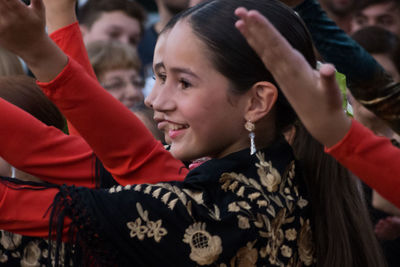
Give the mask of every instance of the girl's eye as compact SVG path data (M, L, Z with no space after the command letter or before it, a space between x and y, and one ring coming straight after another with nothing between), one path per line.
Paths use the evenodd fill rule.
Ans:
M188 81L187 81L183 79L179 79L181 80L179 81L181 85L182 89L186 89L192 86L191 85Z
M153 78L156 80L158 80L162 83L161 84L165 83L166 79L166 75L163 73L157 73Z

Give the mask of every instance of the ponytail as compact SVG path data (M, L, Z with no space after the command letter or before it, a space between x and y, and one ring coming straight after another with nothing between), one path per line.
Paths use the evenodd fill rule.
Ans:
M312 209L312 220L316 250L317 267L379 267L386 266L379 244L372 230L372 224L365 203L359 182L342 166L332 157L324 152L324 147L309 134L302 124L298 123L296 127L296 134L292 145L296 156L302 166Z

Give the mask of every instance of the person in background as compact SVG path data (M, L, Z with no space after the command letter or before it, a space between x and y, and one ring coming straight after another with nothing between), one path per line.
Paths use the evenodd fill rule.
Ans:
M394 82L400 82L400 46L399 39L395 34L377 26L370 26L361 29L350 36L361 45L385 70L391 77ZM383 121L370 111L363 106L355 99L351 96L351 103L353 107L355 118L378 135L381 135L399 141L399 136Z
M400 0L365 0L356 12L352 22L352 32L355 32L364 27L371 26L378 26L392 32L400 37Z
M343 30L347 33L351 32L352 21L356 8L359 3L358 0L320 0L321 5L327 13L330 18Z
M364 184L364 188L367 204L369 206L371 215L375 228L375 233L381 241L382 247L389 267L395 267L400 265L400 259L398 255L398 251L400 247L400 227L399 220L400 210L381 196L375 191ZM377 26L370 26L361 29L353 34L352 38L360 44L366 51L372 55L375 59L392 77L395 82L400 82L400 51L399 38L393 33ZM383 121L353 98L350 99L354 112L354 118L373 131L376 135L384 136L391 139L394 144L398 144L399 140L399 136Z
M100 40L112 40L121 42L125 44L129 44L136 47L140 41L143 34L144 22L146 18L145 12L141 5L135 1L125 0L88 0L78 11L78 17L82 33L86 44L93 41Z
M136 51L132 46L114 41L96 41L88 44L87 47L88 55L93 68L98 80L107 91L127 107L132 108L135 106L144 104L144 100L143 91L144 83L143 79L140 75L140 61Z

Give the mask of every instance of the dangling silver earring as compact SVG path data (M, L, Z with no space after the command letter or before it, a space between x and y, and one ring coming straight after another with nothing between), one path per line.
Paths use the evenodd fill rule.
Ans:
M252 155L256 153L255 138L255 134L254 132L255 128L255 124L253 122L249 121L248 120L245 124L245 128L248 132L249 130L250 146L250 155Z

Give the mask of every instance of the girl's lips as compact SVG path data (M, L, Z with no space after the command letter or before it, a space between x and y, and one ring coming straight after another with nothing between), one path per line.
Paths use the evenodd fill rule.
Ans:
M157 126L159 130L163 131L166 127L168 124L168 122L166 121L162 121L158 123Z
M181 135L187 128L181 128L183 129L175 130L169 130L168 132L168 136L172 139L174 139Z

